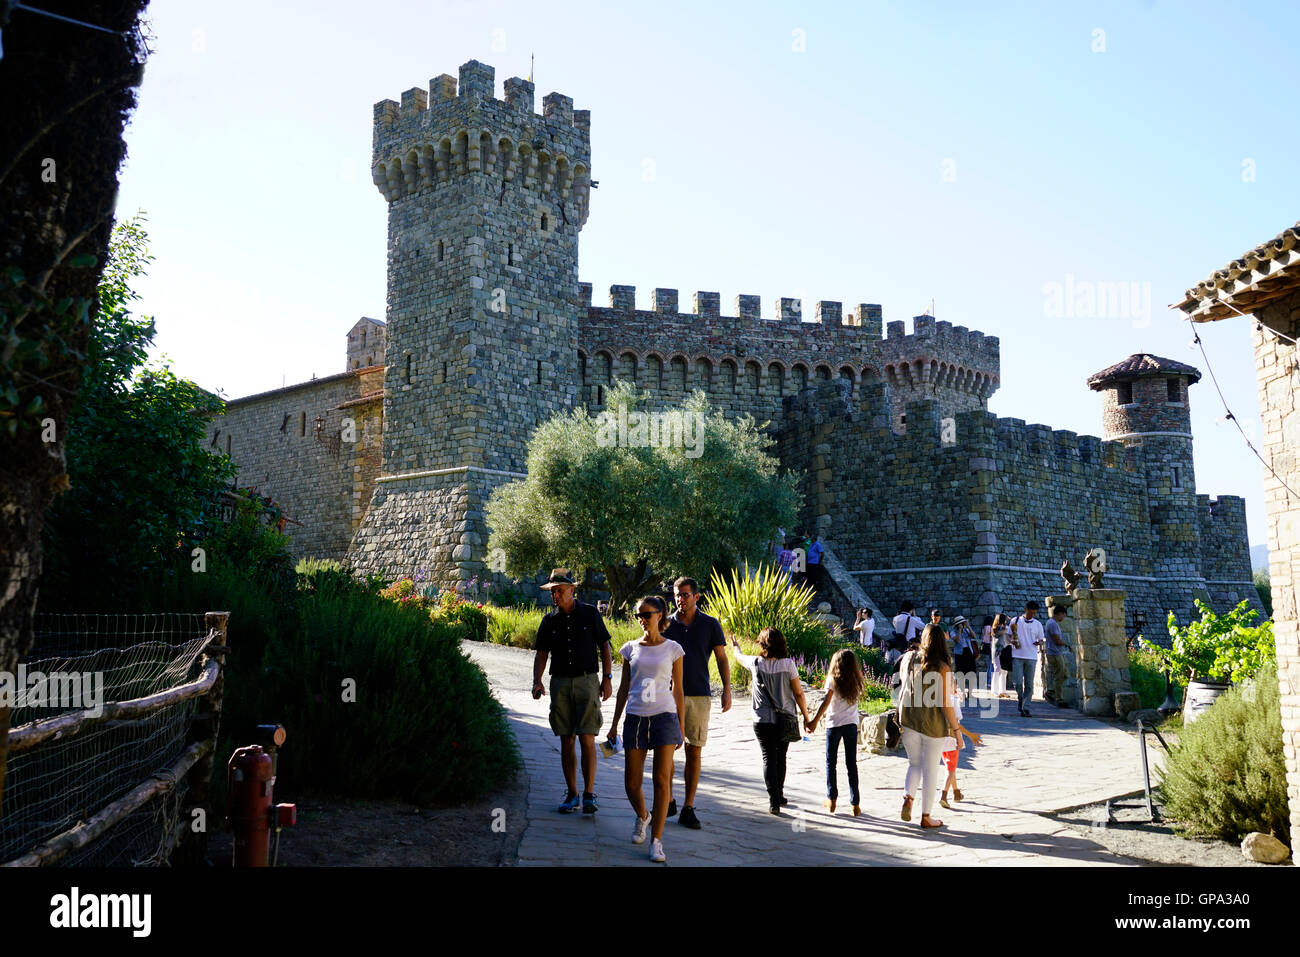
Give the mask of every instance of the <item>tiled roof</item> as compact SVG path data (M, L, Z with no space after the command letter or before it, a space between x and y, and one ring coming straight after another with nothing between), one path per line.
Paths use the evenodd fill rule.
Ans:
M1300 221L1274 238L1257 246L1213 273L1209 278L1186 291L1184 300L1176 305L1194 321L1210 321L1248 313L1300 287ZM1223 300L1228 300L1235 309L1229 307Z
M1202 375L1195 367L1163 357L1140 353L1131 356L1089 377L1087 383L1092 390L1099 390L1111 382L1134 379L1149 376L1177 374L1189 376L1190 383L1198 382Z

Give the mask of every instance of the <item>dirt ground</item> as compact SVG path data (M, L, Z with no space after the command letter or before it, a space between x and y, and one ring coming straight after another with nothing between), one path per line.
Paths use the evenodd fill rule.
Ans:
M1242 855L1239 845L1215 839L1181 838L1174 833L1173 825L1163 819L1162 806L1155 802L1157 816L1154 822L1149 821L1144 796L1138 796L1111 803L1109 820L1105 804L1094 805L1055 815L1056 819L1076 830L1080 836L1106 847L1114 853L1141 864L1165 866L1230 867L1240 866L1251 867L1269 866L1249 861Z
M526 823L527 777L520 771L512 784L487 797L458 807L420 808L394 801L308 800L298 804L298 824L281 832L278 866L508 866L517 862L517 851ZM216 867L231 867L232 837L227 830L212 835L209 844L209 862Z

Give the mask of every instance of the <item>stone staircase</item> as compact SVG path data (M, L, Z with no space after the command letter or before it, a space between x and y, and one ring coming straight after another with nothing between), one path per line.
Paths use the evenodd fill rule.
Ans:
M883 613L861 586L847 571L832 549L823 542L822 564L823 570L821 585L812 603L812 608L817 609L820 603L829 603L831 616L839 618L846 629L850 629L857 616L857 609L865 607L870 610L875 620L875 635L878 639L892 635L892 620Z

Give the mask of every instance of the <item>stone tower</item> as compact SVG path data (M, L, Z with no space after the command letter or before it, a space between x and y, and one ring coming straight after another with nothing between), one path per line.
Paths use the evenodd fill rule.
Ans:
M1102 393L1104 438L1142 447L1148 490L1153 562L1152 573L1157 577L1199 578L1200 542L1188 389L1201 378L1198 370L1185 364L1148 354L1136 354L1088 378L1089 388Z
M940 420L965 411L987 408L988 399L1000 383L1000 345L997 337L987 336L927 315L913 318L913 335L906 335L904 321L892 321L887 324L887 336L880 344L880 365L890 398L891 428L898 435L907 432L907 407L909 403L933 400Z
M494 69L472 60L460 67L459 82L446 74L402 94L401 104L385 99L374 110L373 179L389 205L387 337L383 429L383 466L368 513L349 553L358 571L403 574L424 569L433 581L444 584L484 574L487 536L482 507L494 486L523 476L527 442L540 423L575 404L578 385L576 363L578 234L587 217L590 184L590 113L573 109L572 99L554 92L545 97L543 115L534 113L534 84L514 77L504 82L505 100L494 99Z
M350 371L384 364L386 348L385 342L387 330L384 323L368 317L362 317L347 333L347 356L346 369Z

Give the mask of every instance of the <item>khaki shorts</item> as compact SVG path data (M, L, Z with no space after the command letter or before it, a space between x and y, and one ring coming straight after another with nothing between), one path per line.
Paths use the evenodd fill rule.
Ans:
M711 705L712 700L711 696L684 696L684 721L687 745L703 748L707 742Z
M549 719L552 730L558 736L597 734L602 730L601 696L601 680L597 673L570 678L552 676L550 686L550 706Z

